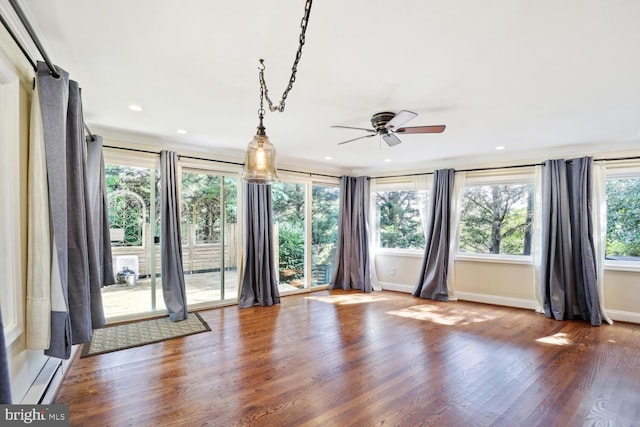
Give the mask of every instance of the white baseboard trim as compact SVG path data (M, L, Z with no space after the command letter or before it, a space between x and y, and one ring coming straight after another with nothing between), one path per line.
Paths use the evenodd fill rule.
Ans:
M410 285L397 283L387 282L378 282L378 283L382 288L384 290L394 291L408 293L412 293L414 289L414 286Z
M498 305L521 308L531 309L535 310L537 307L537 302L530 300L499 296L456 291L454 296L450 297L450 301L461 300ZM405 284L386 282L380 282L380 284L384 290L394 291L408 293L412 293L414 289L414 286Z
M528 309L537 310L538 306L537 301L524 299L476 293L456 291L455 297L450 300L456 300L454 299L504 306ZM606 309L607 313L613 321L617 321L640 324L640 313ZM414 290L414 286L406 284L387 282L378 282L383 290L402 292L411 294Z
M617 310L611 310L607 309L606 311L610 318L614 321L618 321L632 323L640 324L640 313L633 312L629 312Z
M484 294L456 291L456 295L459 300L462 300L503 306L536 310L538 305L537 301L517 298Z

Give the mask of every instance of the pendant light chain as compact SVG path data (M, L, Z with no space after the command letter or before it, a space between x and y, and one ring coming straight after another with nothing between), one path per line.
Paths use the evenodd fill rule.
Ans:
M242 179L250 183L267 185L279 181L277 174L275 148L268 138L263 122L265 112L264 103L266 98L270 112L284 112L286 99L296 79L297 67L301 57L311 8L312 0L306 0L304 15L301 21L301 33L299 37L299 44L288 85L278 105L274 105L269 96L264 74L265 67L263 58L259 60L260 106L258 111L259 121L256 134L249 144L245 153L245 161Z
M278 105L274 105L268 94L268 89L265 80L264 73L265 67L263 58L259 60L260 64L259 69L259 79L261 92L259 116L264 116L263 99L266 98L270 112L284 112L286 99L296 79L297 67L302 54L302 49L305 43L305 36L312 4L312 0L306 0L304 15L301 21L301 33L299 37L299 44L295 59L292 67L292 71L287 88L286 88Z

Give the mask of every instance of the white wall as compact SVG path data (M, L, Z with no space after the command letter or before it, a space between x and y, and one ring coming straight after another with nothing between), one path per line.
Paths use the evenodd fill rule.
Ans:
M608 269L606 267L604 277L604 298L606 311L612 319L629 322L640 323L640 272L636 271L627 271Z
M534 309L538 306L534 289L534 267L529 263L515 263L511 262L505 263L489 262L477 260L455 260L455 289L458 299L476 301L525 308Z
M385 289L411 293L415 287L420 270L422 261L422 255L414 253L394 253L385 251L381 253L376 254L374 260L374 264L379 284Z

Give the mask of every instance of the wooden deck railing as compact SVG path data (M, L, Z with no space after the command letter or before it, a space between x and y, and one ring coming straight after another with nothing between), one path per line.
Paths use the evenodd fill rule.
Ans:
M222 250L222 243L213 243L199 244L195 242L195 233L188 232L186 244L183 244L183 267L186 273L218 270L222 268L221 258ZM136 256L138 260L138 274L143 277L151 274L152 257L155 258L156 273L160 273L160 243L153 244L152 235L149 231L149 226L147 223L143 235L144 246L112 246L112 255L115 268L117 256ZM237 269L236 224L228 224L226 228L224 269ZM133 265L128 267L133 269Z

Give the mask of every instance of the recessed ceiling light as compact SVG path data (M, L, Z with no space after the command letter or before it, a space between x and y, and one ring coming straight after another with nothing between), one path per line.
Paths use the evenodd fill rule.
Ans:
M389 159L385 159L384 162L387 163L391 162L393 160Z
M505 146L496 146L495 149L498 150L504 150L505 148Z
M182 135L186 135L188 132L186 130L182 129L180 129L176 130L177 133Z
M128 106L129 109L133 111L139 112L143 111L143 108L141 106L134 104L132 104Z
M331 160L334 159L330 156L327 156L323 159L327 160Z

